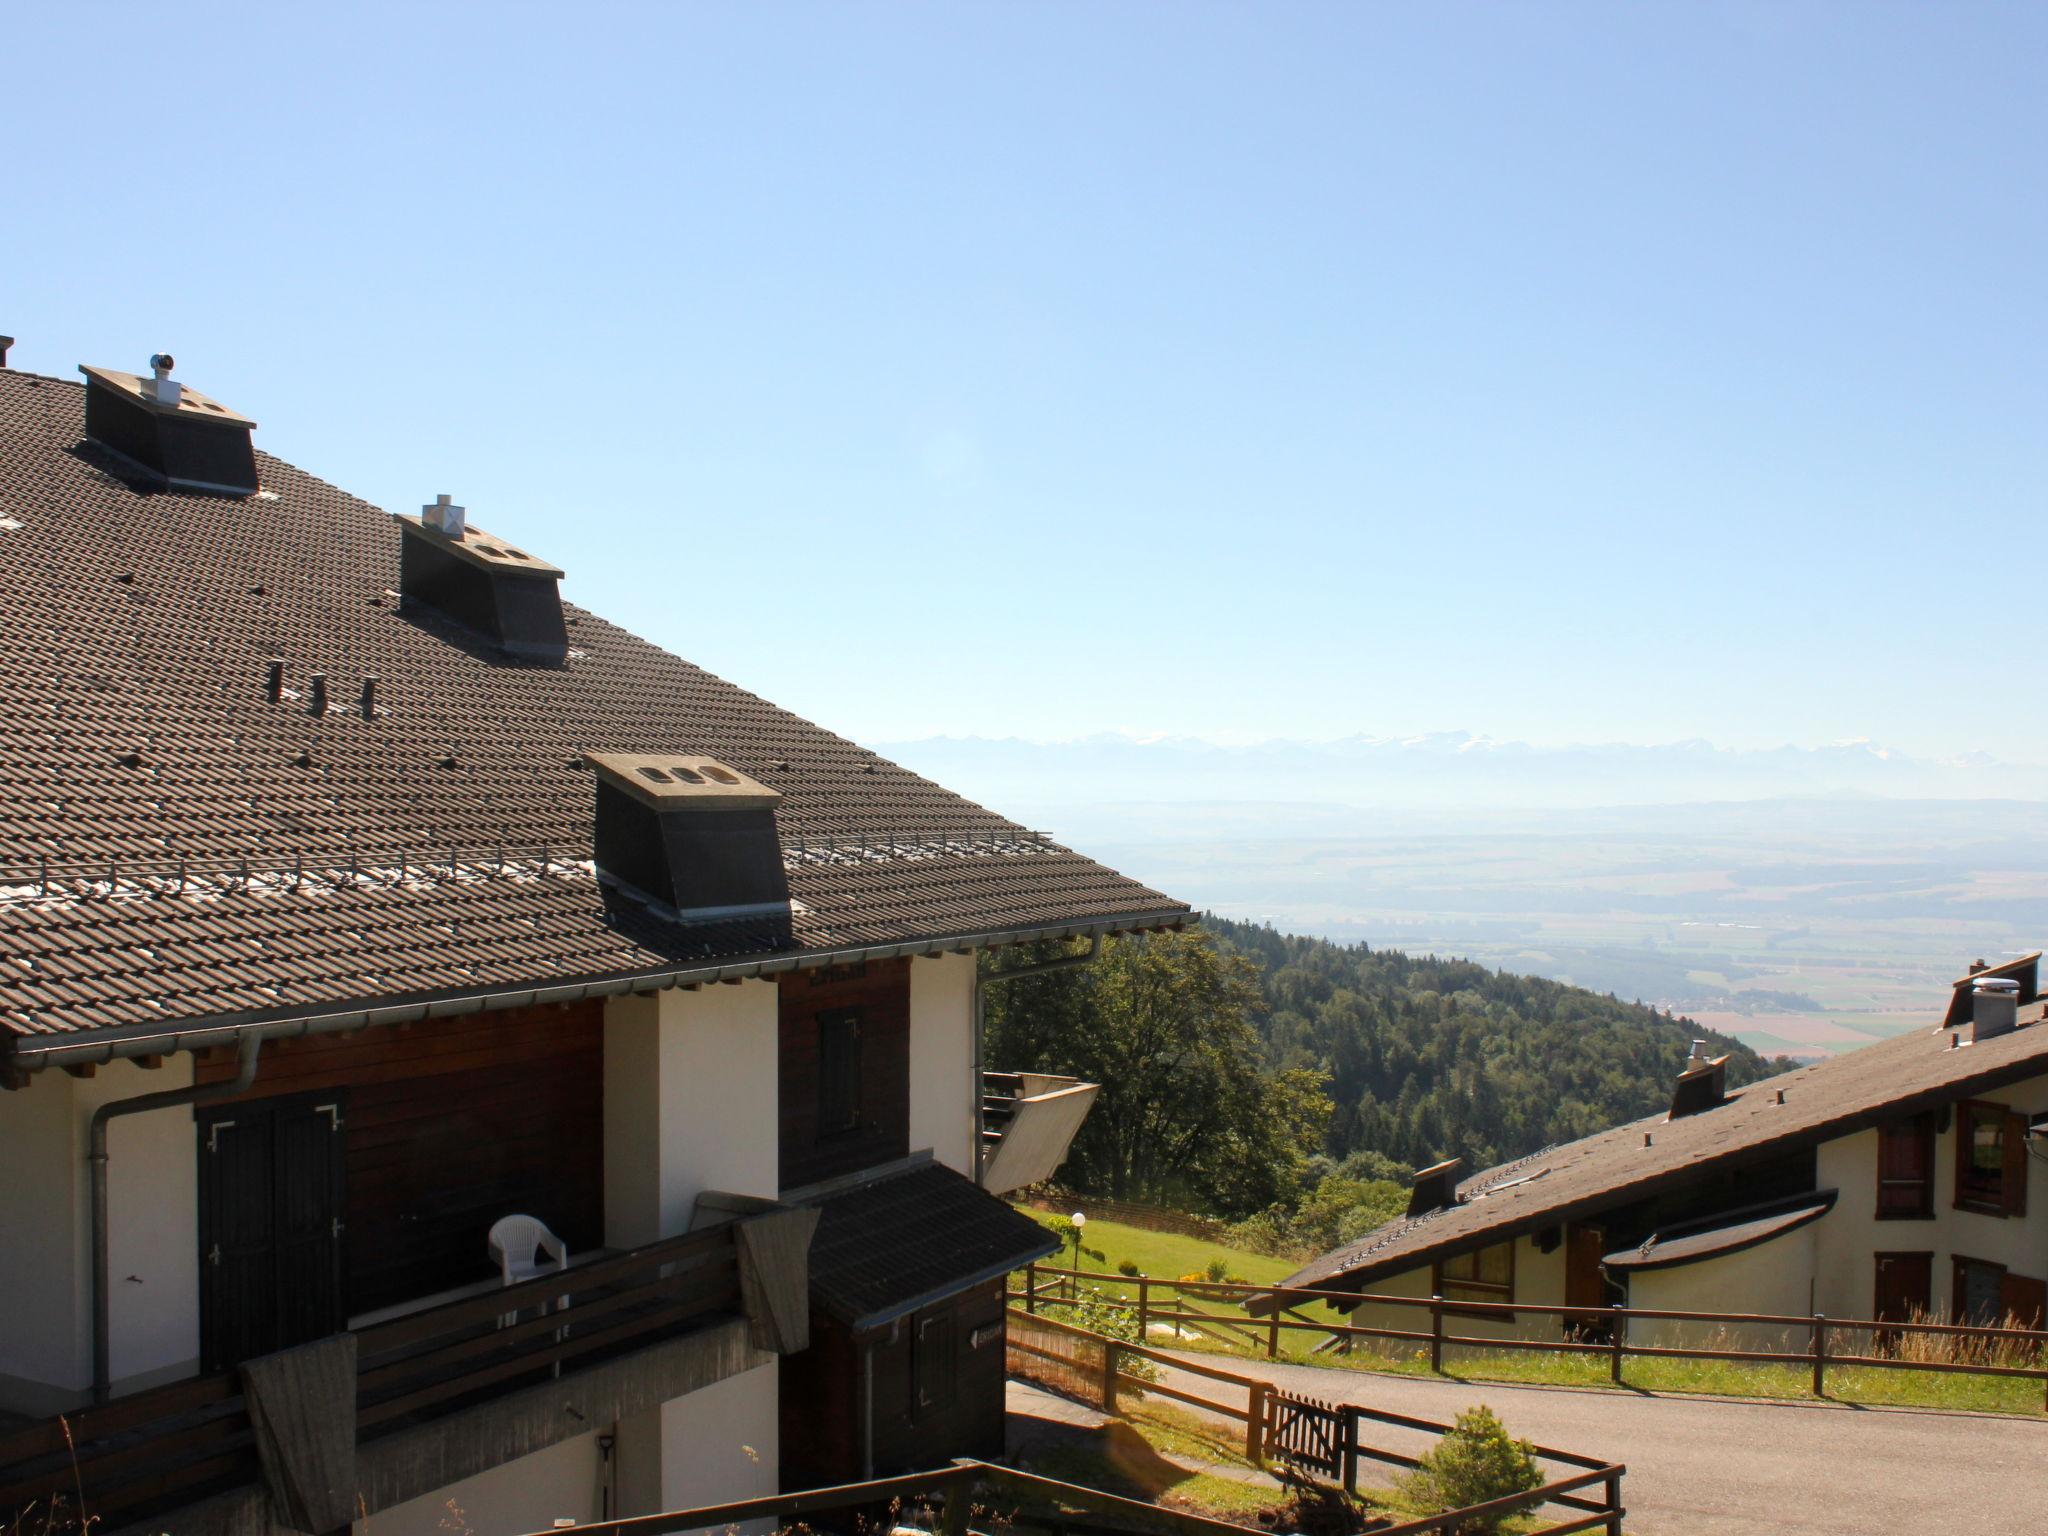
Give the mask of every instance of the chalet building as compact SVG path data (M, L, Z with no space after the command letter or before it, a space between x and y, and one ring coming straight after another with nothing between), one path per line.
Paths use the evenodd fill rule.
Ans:
M562 601L558 566L473 524L449 498L396 518L255 449L253 420L179 382L163 356L144 377L89 366L78 381L0 370L0 1073L0 1507L13 1511L78 1482L103 1531L431 1533L460 1518L485 1535L723 1501L1002 1450L1003 1273L1054 1244L996 1195L1055 1169L1094 1089L981 1062L979 949L1180 926L1188 909ZM699 572L680 543L659 570L684 615ZM833 621L794 601L789 622Z
M1670 1111L1466 1177L1455 1161L1417 1174L1408 1214L1301 1269L1286 1285L1470 1303L1603 1307L1901 1321L1918 1314L1988 1325L2010 1315L2037 1327L2048 1295L2048 1169L2042 1131L2048 1124L2048 1031L2038 990L2038 954L1992 968L1980 961L1956 986L1942 1022L1729 1092L1724 1059L1695 1059L1677 1082ZM1454 1331L1467 1336L1556 1337L1564 1325L1556 1315L1456 1314ZM1412 1308L1367 1302L1349 1309L1362 1326L1418 1327ZM1671 1322L1652 1329L1631 1323L1632 1341L1700 1342L1709 1324ZM1734 1329L1755 1348L1786 1348L1782 1328Z

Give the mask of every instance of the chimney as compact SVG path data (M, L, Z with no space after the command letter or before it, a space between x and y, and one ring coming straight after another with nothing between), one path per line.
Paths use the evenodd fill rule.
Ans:
M86 378L86 436L172 488L247 497L260 488L251 439L256 423L171 377L174 361L168 353L152 354L148 378L84 364L79 369Z
M0 334L0 369L8 366L7 360L9 351L16 341L14 337Z
M757 917L788 919L791 904L775 817L780 794L708 757L683 754L587 753L584 759L596 770L595 860L600 878L690 922Z
M1463 1163L1462 1158L1452 1158L1416 1172L1412 1179L1410 1200L1407 1215L1411 1218L1458 1205L1456 1190Z
M2011 1032L2016 1026L2021 986L2016 978L1988 977L1975 982L1972 990L1971 1043L1977 1043Z
M1674 1120L1715 1108L1725 1102L1725 1079L1728 1057L1706 1058L1704 1041L1694 1041L1691 1054L1675 1085L1668 1118Z
M405 603L433 610L521 658L557 662L567 658L568 644L558 585L564 572L467 522L465 510L444 493L423 508L420 518L401 517L401 594Z

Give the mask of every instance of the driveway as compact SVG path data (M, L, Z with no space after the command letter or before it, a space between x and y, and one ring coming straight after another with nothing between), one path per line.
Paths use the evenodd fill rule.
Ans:
M2048 1506L2048 1421L1822 1403L1738 1401L1593 1389L1537 1388L1426 1379L1191 1355L1191 1359L1271 1381L1286 1391L1448 1422L1465 1406L1485 1402L1514 1433L1544 1445L1624 1462L1628 1531L1652 1536L1756 1536L1757 1532L1867 1536L1873 1532L1924 1528L1963 1532L2034 1530ZM1415 1455L1421 1437L1368 1426L1365 1432L1384 1448ZM1168 1384L1218 1396L1230 1391L1169 1368Z

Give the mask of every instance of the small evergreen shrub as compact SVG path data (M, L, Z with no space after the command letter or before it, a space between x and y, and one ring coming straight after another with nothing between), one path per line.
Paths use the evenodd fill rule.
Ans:
M1134 1260L1126 1258L1118 1262L1116 1266L1118 1273L1126 1277L1136 1278L1141 1274L1139 1268Z
M1529 1440L1512 1438L1496 1415L1485 1406L1474 1406L1459 1414L1453 1426L1421 1460L1406 1482L1406 1492L1433 1514L1467 1507L1540 1487L1543 1480ZM1458 1525L1459 1536L1491 1536L1500 1530L1504 1517L1470 1519Z

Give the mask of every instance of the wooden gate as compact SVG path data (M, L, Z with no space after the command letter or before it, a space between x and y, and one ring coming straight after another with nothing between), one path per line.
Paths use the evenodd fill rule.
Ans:
M1299 1471L1348 1482L1349 1413L1329 1403L1276 1391L1268 1396L1265 1446L1268 1455Z

